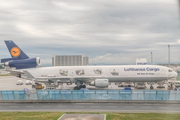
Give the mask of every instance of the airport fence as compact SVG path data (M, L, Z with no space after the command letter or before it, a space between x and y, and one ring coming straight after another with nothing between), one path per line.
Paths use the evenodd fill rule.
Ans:
M15 91L10 90L6 91L0 91L0 100L173 100L180 101L180 91L169 91L151 90L84 90L86 91L78 90L34 90L27 90L25 91L21 90Z

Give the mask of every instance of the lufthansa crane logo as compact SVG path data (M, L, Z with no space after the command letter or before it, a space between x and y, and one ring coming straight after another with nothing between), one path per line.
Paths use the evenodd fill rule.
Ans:
M14 57L18 57L19 56L21 52L19 48L17 47L13 47L11 50L11 55Z

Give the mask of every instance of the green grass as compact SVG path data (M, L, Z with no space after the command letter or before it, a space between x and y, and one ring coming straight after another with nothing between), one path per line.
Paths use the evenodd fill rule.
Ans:
M179 120L180 118L180 114L171 114L155 113L109 113L111 114L107 113L107 120Z
M63 112L0 112L0 120L57 120L60 116L64 114Z
M66 114L100 114L106 114L106 120L180 120L180 114L175 114L157 113L125 113L107 112L66 112ZM60 116L64 114L63 112L0 112L0 120L57 120Z
M5 75L0 75L1 76L11 76L8 74L3 74Z
M180 81L180 77L179 75L176 79L179 81Z

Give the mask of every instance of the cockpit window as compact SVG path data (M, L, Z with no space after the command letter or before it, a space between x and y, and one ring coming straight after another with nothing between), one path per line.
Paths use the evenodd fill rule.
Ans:
M173 71L169 69L168 71L171 72Z

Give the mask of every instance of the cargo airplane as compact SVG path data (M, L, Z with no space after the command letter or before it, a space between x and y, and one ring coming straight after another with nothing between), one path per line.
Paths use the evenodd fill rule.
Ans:
M157 82L170 79L176 77L177 73L170 68L162 66L154 65L119 65L97 66L63 66L41 67L37 67L40 63L39 64L40 60L39 58L30 58L18 47L14 44L10 46L9 45L8 43L13 43L13 41L5 41L8 48L12 57L12 61L10 58L4 60L4 66L8 65L11 67L16 67L16 70L12 70L11 72L24 73L27 77L29 79L37 81L46 82L55 82L70 81L71 83L75 83L77 86L74 87L75 91L81 88L86 88L85 84L83 83L88 83L92 86L99 87L103 88L108 87L109 82ZM22 55L26 57L25 59L20 58L18 57ZM152 84L150 88L153 88ZM15 52L11 51L15 50ZM13 48L16 47L16 49Z

